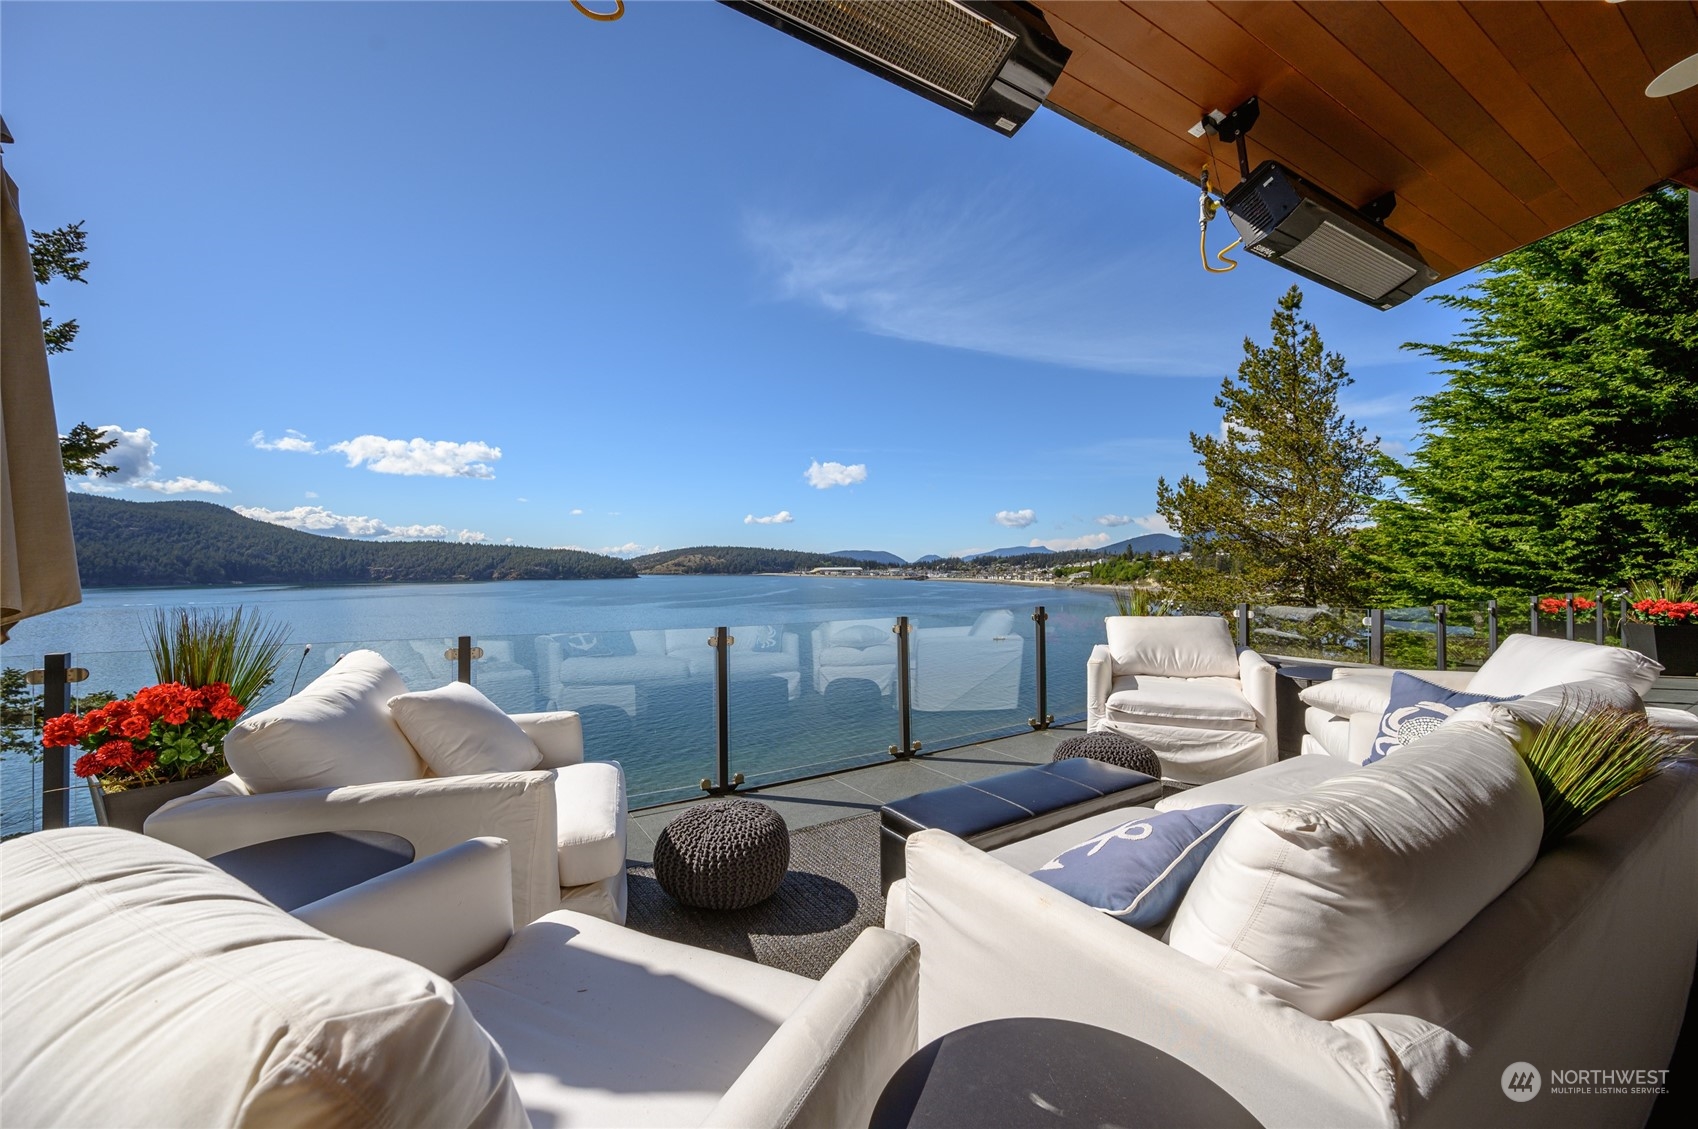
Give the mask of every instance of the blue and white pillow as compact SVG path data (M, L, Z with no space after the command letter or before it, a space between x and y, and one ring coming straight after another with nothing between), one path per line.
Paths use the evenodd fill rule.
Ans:
M1464 707L1483 702L1499 702L1513 700L1520 695L1502 697L1474 694L1433 684L1400 671L1393 674L1389 702L1381 717L1379 729L1364 765L1374 763L1403 744L1409 743L1435 729Z
M751 653L778 653L783 651L783 633L780 627L772 625L762 625L748 629Z
M1038 880L1132 926L1143 929L1157 926L1171 916L1209 855L1242 806L1221 804L1158 813L1125 823L1064 852L1032 874Z

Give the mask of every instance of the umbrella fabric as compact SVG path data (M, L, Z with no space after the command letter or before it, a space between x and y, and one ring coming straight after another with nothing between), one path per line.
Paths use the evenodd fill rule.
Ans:
M3 242L0 278L0 641L4 641L10 627L21 619L80 602L81 593L34 276L24 225L17 205L17 187L0 162L3 184Z

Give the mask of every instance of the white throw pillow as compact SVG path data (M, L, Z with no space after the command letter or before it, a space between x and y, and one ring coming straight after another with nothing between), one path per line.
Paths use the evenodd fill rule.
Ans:
M1582 682L1601 676L1623 680L1641 696L1654 685L1663 665L1632 650L1563 639L1516 634L1507 637L1473 677L1467 688L1468 692L1499 697L1525 694L1558 684Z
M162 841L108 828L76 828L20 837L0 847L5 879L0 895L0 943L6 962L5 1065L0 1094L8 1125L262 1126L515 1126L528 1124L504 1058L449 981L401 958L333 939L286 913L209 863Z
M1519 878L1535 861L1544 827L1538 791L1522 759L1502 735L1487 728L1456 725L1368 766L1325 781L1303 795L1246 807L1205 864L1175 916L1169 939L1173 948L1288 1002L1320 1020L1341 1017L1404 977Z
M1595 677L1587 681L1550 686L1521 697L1500 702L1480 703L1458 711L1447 724L1475 723L1492 726L1512 741L1519 739L1523 726L1539 729L1564 710L1586 712L1607 707L1642 716L1645 712L1644 700L1625 682L1617 678Z
M397 725L418 754L438 777L524 771L536 767L543 754L511 718L472 685L453 682L436 689L397 695L386 703Z
M376 651L358 650L343 656L334 666L298 693L275 706L240 720L224 738L225 756L232 770L255 793L334 787L421 778L424 767L391 716L386 702L407 689L397 672Z
M1238 677L1240 669L1233 638L1224 619L1208 616L1115 616L1105 618L1107 641L1112 657L1115 675L1148 675L1182 677Z
M1336 677L1327 681L1315 683L1300 692L1299 697L1305 704L1337 716L1346 717L1359 712L1384 713L1390 699L1390 679L1359 677Z

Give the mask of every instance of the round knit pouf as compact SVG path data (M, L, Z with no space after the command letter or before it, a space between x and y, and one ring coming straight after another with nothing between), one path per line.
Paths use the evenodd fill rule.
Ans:
M1084 757L1101 761L1146 774L1159 779L1162 775L1160 763L1156 754L1144 743L1112 732L1098 731L1068 738L1059 744L1052 756L1052 762L1075 757Z
M706 909L725 910L747 908L771 896L780 886L788 866L790 851L788 828L777 811L767 805L747 800L733 799L693 804L665 827L658 837L654 855L655 877L665 891L682 904Z

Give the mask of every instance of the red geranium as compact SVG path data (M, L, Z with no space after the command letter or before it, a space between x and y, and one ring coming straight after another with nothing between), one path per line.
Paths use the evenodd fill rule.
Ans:
M1562 597L1545 597L1538 600L1538 609L1541 614L1551 616L1565 615L1568 607L1568 601ZM1577 615L1594 611L1597 605L1595 600L1581 596L1575 596L1572 601Z
M230 695L228 685L218 682L194 689L178 683L165 683L141 689L130 699L115 701L80 716L68 714L48 720L43 727L43 744L51 748L79 745L88 751L75 762L74 771L81 777L99 777L106 791L116 791L128 786L209 775L225 768L221 740L246 707Z
M1644 622L1663 625L1698 624L1698 602L1676 601L1661 598L1641 600L1631 605L1636 618Z

